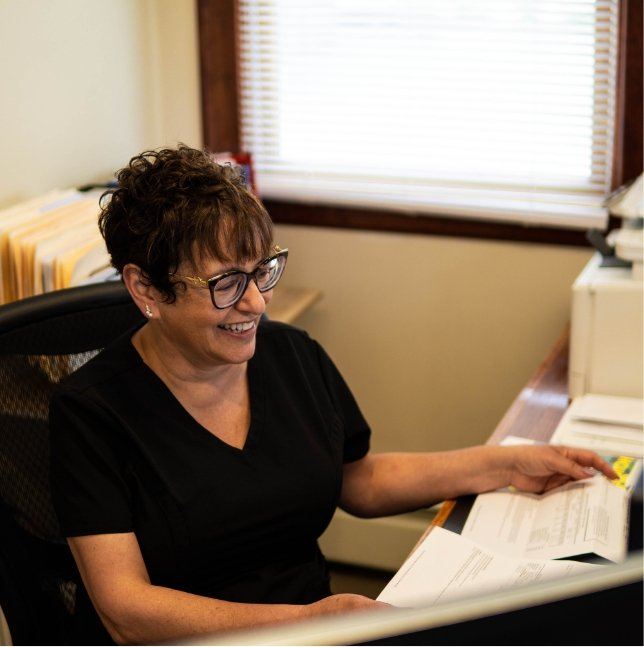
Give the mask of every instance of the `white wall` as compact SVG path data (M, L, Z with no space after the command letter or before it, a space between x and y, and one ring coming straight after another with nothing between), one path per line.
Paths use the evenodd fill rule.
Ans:
M131 157L144 149L182 140L195 145L201 144L196 46L196 17L194 1L190 0L3 0L0 4L0 75L2 92L0 102L0 208L55 187L63 188L107 179Z
M278 241L291 249L285 283L321 287L325 298L298 322L323 343L345 375L374 431L374 450L442 450L484 441L569 319L570 284L590 256L587 250L547 246L395 234L278 226ZM48 190L108 179L133 156L145 149L182 142L200 147L201 141L196 15L195 0L0 0L0 208ZM348 543L365 553L374 543L374 527L366 528L363 545L354 526L347 525L350 535L337 523L326 540L330 554L339 559ZM426 521L421 517L406 535L392 525L391 536L401 537L397 551L362 558L370 565L396 565Z
M299 323L324 343L348 379L376 432L374 444L377 449L453 448L485 439L525 380L543 357L569 318L569 285L590 255L587 250L546 246L409 235L279 226L279 241L292 249L285 281L321 287L325 298ZM201 146L196 7L194 0L0 0L0 73L2 93L0 104L0 207L53 188L107 179L141 149L180 142Z
M147 0L153 17L152 28L153 49L150 64L150 70L155 76L155 101L159 107L158 118L159 131L158 136L159 145L176 145L179 141L199 148L202 144L200 82L199 78L196 0Z
M454 449L484 442L565 327L570 311L570 285L591 254L588 250L548 246L374 232L363 232L278 225L277 242L289 248L289 262L283 283L321 288L325 297L297 323L323 344L341 369L373 430L372 448L376 451L430 451ZM392 518L359 520L339 511L321 540L322 551L333 560L396 571L433 515L424 511Z
M570 319L570 285L590 256L589 250L550 246L387 233L367 233L293 226L277 226L277 241L290 249L284 283L315 286L324 292L324 298L298 322L323 344L341 368L374 430L374 448L380 450L443 450L484 442L527 380L545 356Z

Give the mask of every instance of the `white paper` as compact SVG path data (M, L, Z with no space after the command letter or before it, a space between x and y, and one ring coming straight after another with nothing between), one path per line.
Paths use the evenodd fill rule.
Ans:
M644 403L643 399L593 394L587 394L573 400L571 407L571 414L574 419L593 422L613 424L619 426L633 427L641 431L644 427Z
M535 445L540 444L537 440L532 439L513 435L508 435L501 440L500 445L505 446L531 445Z
M640 439L635 440L631 438L609 434L595 428L591 430L586 426L581 426L581 423L576 423L573 428L561 427L551 439L551 443L592 450L601 454L625 455L635 457L644 457L644 445Z
M639 399L588 394L574 400L559 423L551 439L551 444L560 444L589 449L602 454L622 455L642 458L644 454L644 433L641 426L643 401Z
M622 561L626 556L628 533L628 491L614 485L600 474L588 480L572 482L545 494L539 495L501 490L480 495L476 499L462 531L463 536L497 552L518 557L532 557L542 559L554 559L592 553L615 562Z
M435 526L379 595L377 599L396 606L411 607L427 606L523 585L540 580L556 578L601 567L579 562L516 558L498 554L462 536Z
M118 271L114 268L110 266L103 269L101 269L75 284L73 285L86 285L92 283L96 283L108 281L113 280L117 280L119 277Z

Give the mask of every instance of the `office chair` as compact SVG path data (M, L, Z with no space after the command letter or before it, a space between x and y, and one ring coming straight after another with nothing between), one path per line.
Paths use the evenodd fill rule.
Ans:
M81 581L69 548L60 533L49 490L49 451L48 406L51 393L58 382L87 361L118 336L144 319L120 282L109 282L62 290L0 306L0 538L0 605L6 617L14 644L80 644L91 641L74 629L73 617Z

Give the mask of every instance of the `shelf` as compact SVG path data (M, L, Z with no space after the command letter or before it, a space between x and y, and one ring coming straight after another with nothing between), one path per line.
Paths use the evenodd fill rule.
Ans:
M320 290L310 288L284 287L281 286L275 290L272 300L267 307L267 314L270 319L286 323L292 323L321 298L322 294Z

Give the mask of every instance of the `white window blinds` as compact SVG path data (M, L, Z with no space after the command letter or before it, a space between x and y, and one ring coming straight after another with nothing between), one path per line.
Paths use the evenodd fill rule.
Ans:
M609 188L613 131L617 28L617 0L291 0L240 0L240 51L242 146L254 154L260 194L265 198L384 208L420 214L434 214L572 227L604 226L606 212L600 205Z

